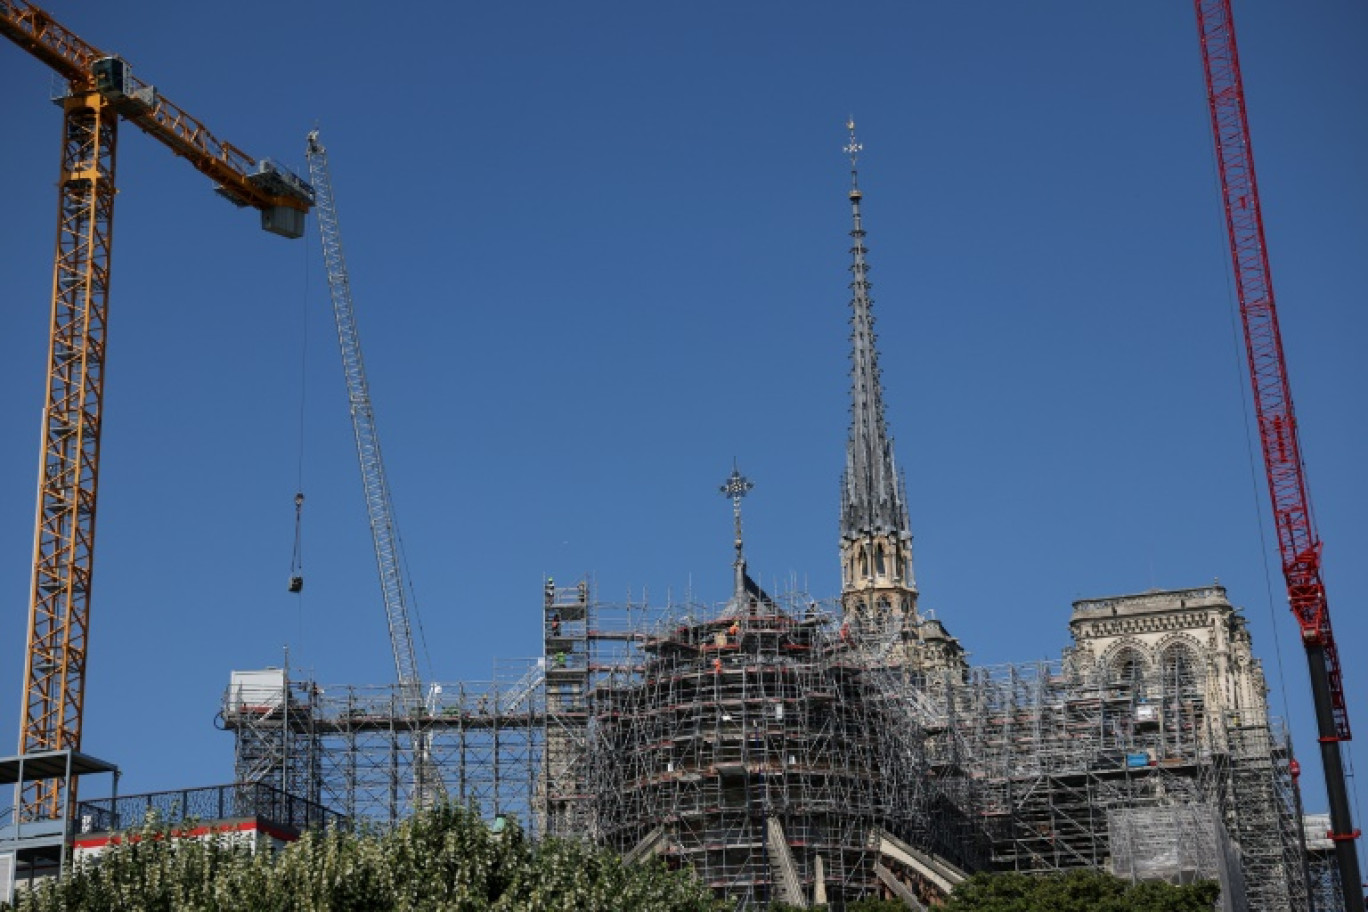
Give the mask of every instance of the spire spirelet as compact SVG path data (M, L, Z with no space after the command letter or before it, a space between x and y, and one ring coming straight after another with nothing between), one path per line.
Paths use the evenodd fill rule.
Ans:
M873 534L910 535L910 528L902 483L897 473L892 444L886 426L870 294L869 269L861 211L862 194L858 182L858 157L863 148L856 135L854 119L848 120L849 142L844 148L851 164L851 188L848 194L852 210L852 289L851 421L846 466L842 483L841 533L847 539Z

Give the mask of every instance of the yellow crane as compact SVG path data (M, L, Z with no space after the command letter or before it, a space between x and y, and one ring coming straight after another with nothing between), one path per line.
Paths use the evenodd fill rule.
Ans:
M289 238L301 237L314 194L307 183L268 159L260 161L215 136L196 118L135 77L124 58L98 50L37 6L22 0L0 0L0 33L48 65L67 82L68 91L60 101L63 112L56 251L53 277L49 351L19 754L80 749L95 528L115 184L116 144L119 120L129 120L214 181L216 191L238 206L259 209L263 229ZM19 804L20 817L28 820L57 818L61 812L62 779L50 779L25 785Z

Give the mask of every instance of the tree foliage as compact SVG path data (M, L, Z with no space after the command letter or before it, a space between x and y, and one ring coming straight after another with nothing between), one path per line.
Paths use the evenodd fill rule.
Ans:
M246 909L275 912L545 912L564 910L630 910L638 912L699 912L716 909L710 890L689 875L655 866L625 866L617 855L579 842L550 839L533 843L513 820L497 834L468 808L447 804L419 814L389 833L311 832L276 854L222 835L205 839L174 839L153 821L113 843L97 861L84 864L60 882L51 881L17 897L17 912L215 912Z
M957 887L943 912L1211 912L1219 895L1219 885L1213 881L1177 886L1162 882L1131 883L1102 872L1091 870L1078 870L1063 875L1035 876L1016 873L976 874Z

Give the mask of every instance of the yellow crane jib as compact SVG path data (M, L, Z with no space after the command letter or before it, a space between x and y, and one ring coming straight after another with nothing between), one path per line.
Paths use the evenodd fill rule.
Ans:
M239 207L251 206L260 210L262 229L289 238L300 238L305 230L305 216L314 203L314 192L309 184L284 166L270 159L255 160L229 143L216 141L203 125L173 103L158 94L157 89L136 79L129 64L119 56L102 56L89 65L94 89L111 104L119 115L153 135L204 173L218 181L215 191Z

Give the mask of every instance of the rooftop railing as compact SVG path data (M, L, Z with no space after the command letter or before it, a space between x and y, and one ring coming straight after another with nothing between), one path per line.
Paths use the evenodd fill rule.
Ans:
M319 804L288 793L263 783L236 783L224 785L123 796L114 799L97 799L78 803L77 828L80 833L107 832L137 827L151 816L162 825L173 825L193 820L206 821L256 817L274 825L300 831L331 826L344 827L349 824L346 817Z

